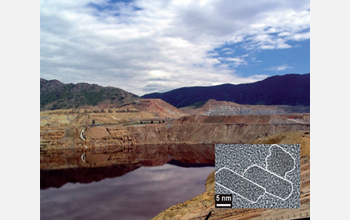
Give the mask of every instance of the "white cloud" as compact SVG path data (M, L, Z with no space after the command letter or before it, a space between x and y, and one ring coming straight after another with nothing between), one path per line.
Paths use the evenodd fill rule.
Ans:
M247 65L247 60L243 56L238 57L234 50L225 51L233 57L226 59L234 65L225 64L213 50L226 44L242 43L246 49L252 50L259 49L276 49L289 48L288 39L297 41L309 38L310 17L309 2L302 0L289 1L269 0L254 1L238 0L230 4L226 1L173 1L161 0L157 1L145 0L137 0L128 4L122 2L111 4L106 0L82 0L48 1L42 0L40 5L41 27L41 77L48 79L57 79L63 82L86 82L118 87L139 95L155 91L165 91L184 86L209 85L215 85L223 83L244 83L260 80L266 77L261 75L246 77L235 75L234 67L241 65Z
M289 37L288 40L300 41L303 40L310 39L310 32L307 32L303 33L298 33Z
M243 65L247 65L247 61L243 58L248 56L247 55L246 53L245 55L244 55L240 57L221 57L218 59L226 62L232 63L233 64L229 66L237 67Z
M267 70L274 71L280 71L288 69L289 69L293 68L287 65L282 65L280 66L275 66L267 69Z

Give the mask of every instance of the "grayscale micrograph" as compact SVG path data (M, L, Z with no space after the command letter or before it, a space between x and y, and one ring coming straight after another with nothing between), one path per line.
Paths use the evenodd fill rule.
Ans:
M258 208L279 209L283 208L294 209L300 208L300 144L295 144L291 145L277 144L268 145L256 144L252 145L248 144L217 144L215 147L215 195L232 194L232 208Z

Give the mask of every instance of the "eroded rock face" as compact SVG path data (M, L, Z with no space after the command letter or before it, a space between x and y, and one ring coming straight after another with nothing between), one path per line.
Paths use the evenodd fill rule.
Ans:
M88 129L86 129L86 133L85 131L86 136L92 139L102 139L107 137L111 135L110 134L106 128L107 127L101 126L97 127L92 127Z

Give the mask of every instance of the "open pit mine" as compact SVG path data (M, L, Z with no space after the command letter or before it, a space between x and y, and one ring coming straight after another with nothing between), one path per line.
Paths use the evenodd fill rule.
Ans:
M301 144L301 210L307 213L310 207L310 170L309 150L310 142L310 118L309 109L284 106L252 106L212 100L202 107L195 109L179 109L159 99L140 99L140 100L121 107L95 106L88 106L72 109L63 109L40 111L40 153L41 189L52 187L60 187L67 183L88 183L108 178L117 177L133 171L143 166L158 166L167 163L200 165L205 164L215 165L215 152L214 147L216 143L227 144L241 143L270 144L276 143L287 144ZM218 210L214 210L214 172L207 177L206 192L190 200L173 206L157 215L154 219L204 219L211 212L211 219L257 219L272 218L282 216L291 216L301 213L295 210Z
M73 109L41 111L40 144L40 150L76 148L85 148L130 146L134 146L146 144L204 144L227 143L247 143L258 138L264 137L275 134L294 131L310 131L310 114L306 113L283 114L277 115L222 115L218 116L196 115L192 115L185 113L165 102L161 100L148 100L144 99L139 106L126 106L120 109L101 109L94 107L83 109Z

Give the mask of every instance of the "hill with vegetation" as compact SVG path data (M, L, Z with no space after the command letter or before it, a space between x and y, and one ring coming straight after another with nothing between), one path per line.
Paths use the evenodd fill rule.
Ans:
M118 88L110 87L104 87L94 84L82 83L72 84L74 83L65 84L57 80L47 80L40 78L40 110L48 110L63 109L76 108L84 106L109 105L116 106L116 107L128 104L141 98L133 94Z

